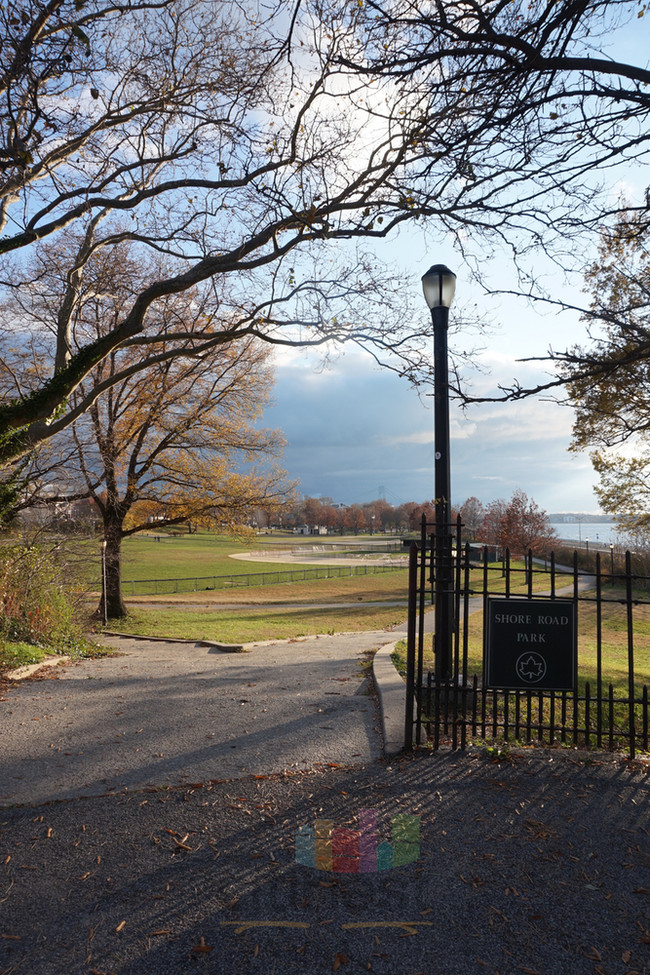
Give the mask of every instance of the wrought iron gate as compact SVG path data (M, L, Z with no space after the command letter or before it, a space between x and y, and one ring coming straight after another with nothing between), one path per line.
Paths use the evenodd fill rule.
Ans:
M649 749L647 676L650 670L650 581L630 553L591 553L593 568L579 567L578 552L573 552L570 566L556 564L554 552L544 559L535 558L531 550L519 563L511 559L507 550L497 558L486 548L463 544L460 518L454 526L453 585L447 596L452 615L453 659L451 678L435 680L435 635L428 632L439 560L434 532L423 518L420 541L411 545L409 569L409 604L406 675L405 749L426 743L436 749L445 746L464 749L472 741L530 743L628 751L631 756ZM573 689L547 690L485 686L485 622L490 599L515 599L518 606L533 606L541 598L554 604L576 606L578 624L576 681Z

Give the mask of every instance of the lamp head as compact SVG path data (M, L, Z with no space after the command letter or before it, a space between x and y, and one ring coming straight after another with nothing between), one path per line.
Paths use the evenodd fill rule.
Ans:
M438 264L432 266L422 277L422 283L425 299L430 309L437 307L450 307L455 293L456 275L444 265Z

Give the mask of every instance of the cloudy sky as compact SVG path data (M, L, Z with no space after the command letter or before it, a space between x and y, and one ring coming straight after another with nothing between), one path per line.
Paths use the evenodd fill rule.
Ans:
M387 371L381 371L360 352L348 352L326 371L319 370L317 362L298 352L281 360L276 367L275 406L265 412L265 423L282 429L287 440L283 461L291 476L300 480L304 496L328 496L342 503L362 503L381 497L396 505L409 500L421 501L433 497L433 417L431 396L420 398L406 381ZM452 450L452 498L459 503L473 494L485 503L498 498L508 498L519 487L548 511L597 511L592 488L594 477L588 456L567 453L571 430L571 411L558 405L530 400L516 404L489 404L471 408L464 413L452 405L450 426ZM503 358L495 357L495 367L504 368ZM502 374L509 380L514 372Z
M362 503L382 497L394 505L407 501L423 501L433 498L433 404L431 395L418 396L405 379L379 367L364 353L349 347L323 370L318 357L298 350L284 351L276 358L275 405L265 411L264 424L282 429L287 441L282 464L300 483L303 496L325 496L342 503ZM484 504L499 498L509 498L519 488L548 512L571 511L598 512L593 486L597 482L588 455L569 453L573 413L568 407L532 398L518 403L473 405L464 412L452 404L450 428L452 501L458 503L475 494ZM457 275L456 297L449 318L466 303L485 309L486 331L480 338L450 335L449 344L482 345L476 360L481 369L470 377L474 394L495 394L499 382L511 383L513 377L532 385L549 377L542 364L517 361L528 356L544 356L550 346L559 351L586 338L578 315L532 308L525 299L501 298L486 299L457 255L444 246L427 252L420 237L401 236L397 250L412 270L414 295L422 295L420 277L433 263L446 263ZM505 285L513 270L497 257L491 274ZM586 297L576 290L567 298L584 303ZM421 304L423 320L430 314L422 296Z

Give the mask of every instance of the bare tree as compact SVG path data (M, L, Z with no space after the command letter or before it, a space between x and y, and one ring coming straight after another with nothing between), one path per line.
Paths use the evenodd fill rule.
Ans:
M273 3L261 13L252 5L191 0L84 0L27 0L0 8L0 28L6 40L0 53L0 229L0 285L21 295L34 286L34 277L23 272L27 253L66 229L75 231L78 247L68 260L64 301L48 324L55 350L51 367L0 406L0 462L15 458L73 423L111 383L125 378L120 370L70 406L70 396L92 369L119 349L142 348L141 368L180 355L196 356L248 335L275 344L321 345L331 340L353 340L407 374L427 364L412 317L390 309L400 301L395 281L346 241L383 236L413 216L406 174L423 123L389 79L370 88L342 67L342 53L355 45L355 22L333 2ZM165 273L137 293L110 330L76 350L69 335L80 284L94 252L113 249L126 239L174 259ZM187 332L175 326L163 335L149 327L158 302L209 281L215 282L215 314L229 328ZM15 316L2 322L5 331L22 337L22 320Z
M485 519L485 509L481 501L474 496L470 496L459 508L459 512L462 522L465 538L474 540Z
M425 4L404 0L368 0L356 19L358 35L363 39L357 54L342 58L350 71L369 79L391 79L428 120L420 131L420 167L414 174L410 200L416 212L429 208L460 235L488 233L514 249L554 243L562 245L557 257L568 256L567 239L598 226L612 207L598 191L598 182L614 165L647 159L649 148L650 68L619 57L626 30L645 24L646 7L632 0L561 0L555 2L448 0ZM432 183L437 186L437 207L432 207Z
M119 349L143 348L152 364L180 355L197 355L249 334L272 344L353 340L410 378L431 377L421 333L431 330L426 316L406 313L397 281L355 245L386 236L413 218L433 232L452 235L466 256L504 243L517 258L543 245L565 264L578 236L597 227L611 208L596 185L617 165L647 159L650 70L597 50L646 9L629 0L561 0L557 3L456 0L421 6L409 0L348 4L333 0L297 0L292 4L212 4L199 0L48 0L24 0L1 7L0 100L0 285L23 293L33 281L23 273L27 255L38 244L74 227L79 244L67 267L65 301L49 326L55 346L52 367L0 405L0 463L19 456L72 424L106 387L92 390L72 408L69 397L92 368ZM126 239L175 259L166 272L137 293L110 332L73 352L69 327L79 285L93 252L111 249ZM149 326L157 302L206 282L214 282L216 315L230 327L189 335L175 327L162 336ZM523 292L536 293L535 274L521 265ZM21 337L21 321L17 317L2 322L4 330ZM522 395L516 384L506 395Z
M440 0L426 5L412 0L367 0L356 20L360 47L343 58L347 70L367 79L390 79L428 121L419 131L420 165L412 173L409 200L415 214L423 214L453 235L466 260L473 262L477 277L491 290L482 272L486 256L504 247L518 269L518 283L508 293L583 313L593 323L594 309L575 308L558 293L549 295L539 269L541 256L562 272L582 274L602 228L622 210L647 226L649 195L627 203L619 201L613 185L641 173L650 152L650 72L643 47L640 61L632 60L630 38L647 28L648 8L635 0L562 0L552 3L524 0ZM563 391L569 376L603 377L616 360L600 361L587 349L541 350L536 360L548 366L549 378L526 387L516 380L488 396L476 397L459 388L456 392L469 401L515 399L549 390Z

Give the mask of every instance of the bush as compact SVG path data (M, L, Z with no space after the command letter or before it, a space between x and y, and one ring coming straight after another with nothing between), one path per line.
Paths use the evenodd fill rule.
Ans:
M63 580L69 574L58 561L56 550L39 545L17 544L0 548L0 640L3 646L8 642L22 642L51 649L57 652L64 652L84 643L81 627L77 621L72 583Z

